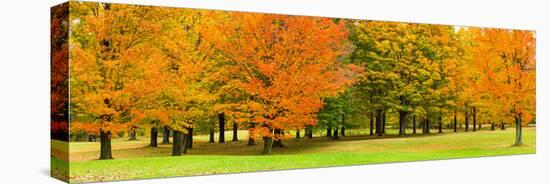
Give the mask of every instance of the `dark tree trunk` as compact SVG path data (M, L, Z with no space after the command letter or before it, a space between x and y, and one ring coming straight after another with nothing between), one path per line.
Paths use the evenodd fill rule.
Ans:
M468 132L469 126L469 115L467 111L469 110L466 110L465 115L465 131Z
M253 145L255 144L255 140L254 138L250 133L249 131L249 136L247 145ZM255 124L256 123L252 122L250 124L250 129L251 129L255 128Z
M214 128L210 128L209 131L209 143L215 143L214 137L215 135Z
M399 135L405 135L406 133L406 121L408 114L408 112L404 111L399 111Z
M472 121L473 125L473 129L472 129L475 133L476 129L476 122L477 124L476 117L476 107L473 107L472 110L472 117L473 123Z
M412 126L413 130L413 134L416 134L416 115L413 115L413 128Z
M455 110L454 115L454 121L453 128L454 130L452 131L457 132L457 113Z
M328 138L332 137L332 130L330 126L326 128L328 129L327 130L326 137L330 137Z
M273 145L273 139L270 137L263 137L264 143L263 151L262 154L271 154L272 149Z
M505 129L505 124L503 123L501 123L501 130L505 130L506 128Z
M129 139L127 139L131 141L133 140L137 140L136 133L136 129L133 127L132 127L129 132Z
M272 146L273 147L284 147L284 145L283 145L281 137L284 135L283 131L280 129L276 129L275 128L274 133L277 138L273 141Z
M374 135L373 131L374 125L374 113L373 111L370 115L370 134L368 135Z
M334 140L339 139L338 132L338 127L335 127L332 139Z
M429 134L430 132L430 125L429 118L427 117L425 118L424 129L424 134Z
M441 115L439 115L438 120L438 133L443 133L442 130L442 119Z
M152 127L151 129L150 142L149 146L153 147L157 147L159 145L157 144L158 134L157 127Z
M172 156L178 156L182 155L182 147L183 143L182 134L180 131L174 130L173 129L172 152Z
M382 110L382 134L385 135L386 133L386 110L385 108L383 112Z
M223 112L218 114L219 126L219 143L224 143L225 141L225 134L224 136L225 130L225 119L224 114Z
M346 115L342 114L342 121L341 134L339 135L344 136L345 136L345 116Z
M313 130L312 126L309 126L309 124L306 130L307 130L307 137L311 139L312 137L313 139Z
M100 158L98 159L102 160L113 159L112 155L111 142L111 133L110 131L106 131L100 130Z
M296 137L298 140L301 136L300 135L300 131L298 128L296 131Z
M422 120L422 126L421 124L422 130L422 134L425 134L426 132L426 118L425 118L423 119Z
M516 131L515 146L519 146L522 145L522 123L521 114L515 117L515 125Z
M170 128L168 126L164 126L163 133L163 139L162 144L170 144L169 137L170 139Z
M187 144L187 148L192 149L193 141L193 128L189 128L188 131Z
M236 142L240 141L238 139L238 124L235 122L233 122L233 137L232 142Z
M378 136L382 136L383 135L382 128L382 110L376 110L376 133Z
M182 148L182 154L186 154L187 152L188 147L189 149L189 141L190 143L189 139L190 135L188 134L183 134L182 132L182 145L181 150Z
M491 123L491 130L494 131L495 129L495 123Z

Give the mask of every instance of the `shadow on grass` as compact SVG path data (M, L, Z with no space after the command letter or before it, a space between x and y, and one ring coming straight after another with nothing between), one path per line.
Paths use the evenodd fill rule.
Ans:
M367 142L370 140L378 140L382 139L387 140L411 140L419 138L437 137L446 135L449 136L459 136L463 134L471 134L467 132L460 131L456 133L451 130L440 133L435 132L428 134L419 134L396 135L394 134L381 136L373 135L360 135L342 136L337 140L333 140L324 136L311 138L303 137L298 139L294 138L282 141L285 147L279 148L273 148L272 155L282 155L299 154L319 152L319 150L328 150L323 152L341 152L356 148L354 141L368 141L360 144L366 145L380 144L380 140L372 143ZM229 141L225 143L211 143L201 140L194 141L193 148L189 148L187 155L191 156L194 155L212 155L220 156L225 155L229 156L233 155L244 156L260 156L263 149L263 141L257 138L254 145L247 145L248 140L244 140L237 142L233 142ZM158 147L141 146L132 148L113 150L113 157L117 159L122 159L146 157L165 157L171 155L171 144L159 144ZM97 160L100 151L91 151L89 152L77 153L71 154L71 161ZM348 148L340 148L342 144L347 144ZM372 151L377 151L376 148L368 148Z
M284 147L277 147L273 148L272 155L300 154L312 149L321 149L332 146L338 142L361 141L383 139L404 139L420 137L438 136L444 134L433 133L429 134L392 135L379 136L375 135L372 136L368 135L342 136L337 141L326 137L302 138L298 139L294 138L283 141ZM205 141L194 141L193 148L189 149L187 155L251 155L256 156L260 155L263 148L263 142L261 139L257 139L254 145L247 145L248 141L231 142L221 143L209 143ZM154 148L147 146L123 150L116 150L112 153L115 155L126 152L136 154L132 157L163 156L171 155L171 145L161 145L158 147Z

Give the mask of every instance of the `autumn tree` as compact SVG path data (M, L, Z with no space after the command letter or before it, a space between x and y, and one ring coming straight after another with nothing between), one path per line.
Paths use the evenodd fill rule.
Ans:
M156 23L160 18L153 7L148 7L101 3L71 2L71 30L70 42L72 48L70 54L71 63L70 68L71 77L70 81L71 87L70 91L72 102L71 114L74 120L92 124L99 130L101 144L100 159L112 159L111 146L111 136L117 132L127 130L129 126L138 121L135 113L142 106L151 102L158 91L157 77L163 64L162 60L158 60L158 50L148 44L158 35L160 28Z
M173 138L172 155L176 156L186 152L188 148L192 147L193 132L193 128L198 126L197 123L207 123L204 119L208 119L212 108L212 103L215 99L214 95L210 93L208 87L211 81L211 73L210 69L214 50L212 45L209 41L204 39L202 32L206 30L208 26L212 24L213 17L210 17L211 12L200 10L167 9L163 24L162 35L159 36L157 44L160 48L162 54L162 58L166 63L161 70L161 80L157 81L164 84L160 94L157 98L161 101L163 110L167 112L170 119L166 125L173 131Z
M50 60L51 64L51 80L50 87L51 91L50 95L51 103L50 110L51 124L51 137L58 140L69 141L69 60L69 4L65 3L55 7L52 7L50 16L51 32L51 46L50 50L51 54Z
M453 52L452 26L441 26L391 22L365 21L354 21L351 38L356 48L350 57L356 63L360 63L366 67L366 73L359 83L359 89L363 91L364 95L369 97L371 106L375 111L377 134L382 136L385 126L386 112L396 110L399 115L399 135L405 134L409 114L415 114L415 122L417 116L426 116L424 123L428 124L431 112L440 114L446 103L446 98L442 91L446 84L443 68L444 62L450 57L448 53ZM424 128L425 132L429 130Z
M251 121L259 124L252 129L252 137L262 137L264 141L264 154L270 154L273 140L284 140L283 130L303 129L307 125L314 125L317 121L316 114L323 104L322 98L336 95L345 86L351 83L354 73L352 69L359 70L359 68L341 65L337 61L338 57L344 53L347 32L343 21L334 20L325 18L297 17L292 16L240 13L232 13L234 27L226 27L221 31L226 33L226 42L217 46L225 55L228 60L234 63L245 76L237 84L240 88L245 90L250 97L247 107L251 115Z
M516 128L516 140L514 145L522 145L522 127L531 121L535 116L535 92L536 88L535 83L536 70L535 49L535 36L533 32L529 31L509 30L484 28L475 31L475 40L477 44L472 47L473 52L477 55L484 56L479 58L477 62L481 69L485 69L485 75L481 78L482 88L486 98L492 99L498 106L496 109L494 106L490 108L491 113L495 115L504 115L512 118Z

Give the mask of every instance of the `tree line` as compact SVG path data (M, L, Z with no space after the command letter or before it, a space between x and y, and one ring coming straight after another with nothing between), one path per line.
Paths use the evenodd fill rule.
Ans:
M517 132L516 145L521 144L521 127L535 120L535 34L527 31L357 20L158 7L82 2L70 2L69 33L69 66L71 135L81 133L98 136L101 143L100 159L112 159L111 137L127 131L131 139L135 139L137 130L149 130L151 137L150 145L156 148L158 131L164 135L163 143L170 143L168 135L172 134L172 156L183 155L192 145L194 132L209 134L210 142L214 142L214 132L218 131L220 144L225 142L225 128L232 125L233 141L238 141L237 130L247 128L250 146L259 138L264 144L263 154L270 154L273 147L283 146L283 140L293 136L287 131L304 131L306 137L312 137L314 131L327 131L327 135L345 135L345 128L354 123L369 123L370 134L385 135L387 119L396 118L400 136L405 134L412 121L415 134L417 125L422 125L422 132L428 134L433 123L438 124L440 133L443 122L454 122L453 127L457 128L457 116L463 115L466 132L471 121L475 132L476 123L485 122L492 124L515 124Z

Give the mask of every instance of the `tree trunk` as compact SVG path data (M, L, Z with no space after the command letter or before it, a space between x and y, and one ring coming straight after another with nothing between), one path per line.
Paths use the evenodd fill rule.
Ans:
M309 124L306 130L307 130L307 137L311 139L312 137L313 139L313 130L312 126L309 126Z
M338 127L335 127L332 139L334 140L339 139L338 132Z
M518 146L522 145L522 123L521 114L515 117L516 136L515 143L515 144L513 145Z
M273 141L272 146L273 147L284 147L284 145L283 145L281 137L284 135L283 131L280 129L276 129L275 128L274 133L276 137L277 138Z
M272 149L273 145L273 139L270 137L263 137L264 142L264 146L262 154L271 154Z
M137 140L136 133L136 131L134 127L132 127L129 132L129 139L127 140L134 141L132 140Z
M505 124L503 123L501 123L501 130L505 130L506 128L505 129Z
M406 121L408 114L408 112L404 111L399 111L399 135L405 135L406 133Z
M441 115L439 115L438 120L438 133L443 133L442 130L442 119Z
M494 131L495 129L495 123L491 123L491 130Z
M386 110L384 109L382 113L382 134L385 135L386 125L386 118L387 120L386 114Z
M422 119L421 127L422 131L422 134L425 134L426 132L426 119L424 119L426 118Z
M188 134L183 134L182 132L182 147L181 145L182 154L186 154L187 152L188 147L189 149L189 141L190 143L189 139L190 135Z
M429 134L430 132L430 124L429 119L427 116L425 119L424 128L424 132L422 133L426 134Z
M187 148L192 149L193 141L193 128L189 128L188 131L187 144Z
M478 130L481 130L482 126L482 123L479 123L478 126Z
M254 145L255 143L255 139L251 134L249 130L249 136L247 145ZM255 128L255 124L254 122L250 122L250 129L254 129Z
M300 137L300 131L298 128L296 131L296 138L299 139Z
M376 110L376 133L378 136L382 136L383 135L382 128L382 110Z
M238 124L235 122L233 122L233 137L232 142L238 142Z
M345 136L345 116L346 115L342 114L342 121L341 134L339 135L344 136Z
M215 143L214 136L215 136L214 129L215 128L210 128L209 131L209 143Z
M469 115L467 111L469 110L466 110L465 115L465 132L468 132L469 126Z
M328 129L327 130L326 137L330 137L328 138L332 137L332 130L330 126L326 128Z
M374 135L373 131L374 125L374 113L373 111L370 115L370 134L368 135Z
M150 142L149 146L152 147L156 147L158 146L157 142L158 134L157 127L152 127L151 129Z
M454 132L457 132L457 113L458 112L454 111L454 125L453 126Z
M416 115L413 115L413 134L416 134Z
M100 158L98 159L102 160L113 159L112 155L111 142L111 133L110 131L106 131L100 130Z
M172 156L181 156L182 154L182 144L183 146L182 133L180 131L174 130L173 131L173 138L172 143L173 141L172 150Z
M164 126L163 133L163 139L162 144L170 144L169 137L170 139L170 128L168 126Z
M224 114L223 112L218 114L219 126L219 143L224 143L225 141L225 134L224 136L225 130L225 119Z
M472 110L473 125L473 130L475 133L476 129L476 122L477 124L476 117L476 107L473 107Z

